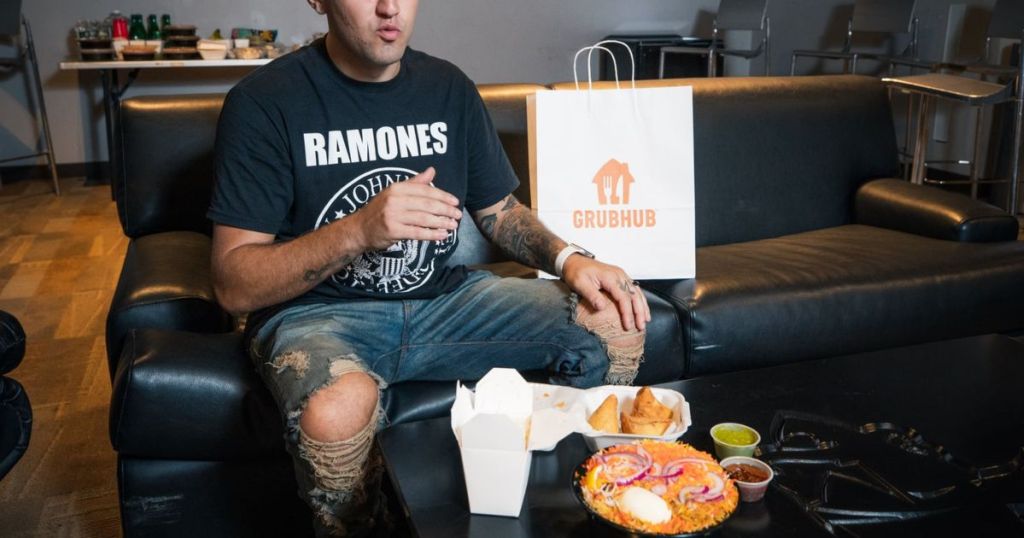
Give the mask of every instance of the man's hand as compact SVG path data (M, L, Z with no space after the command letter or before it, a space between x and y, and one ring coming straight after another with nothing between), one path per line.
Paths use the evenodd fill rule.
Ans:
M621 268L600 262L578 254L572 254L566 260L562 269L562 279L574 291L590 303L595 310L601 310L612 305L617 306L623 326L626 330L631 330L635 327L642 331L651 319L650 310L643 292ZM609 303L600 290L609 294L615 303Z
M353 229L360 234L360 243L367 250L382 250L401 240L420 240L437 241L444 240L450 231L456 229L462 216L458 198L430 185L436 171L432 167L406 181L393 184L374 197L369 203L348 217L359 222Z

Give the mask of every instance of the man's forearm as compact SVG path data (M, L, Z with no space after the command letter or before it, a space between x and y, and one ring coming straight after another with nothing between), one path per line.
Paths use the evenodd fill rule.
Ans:
M247 312L289 300L306 292L353 261L363 251L348 236L344 221L338 221L290 241L264 244L246 244L233 249L222 257L219 264L215 264L215 289L219 300L224 307L233 312Z
M555 274L554 262L559 251L566 246L565 242L548 230L532 213L529 208L520 204L511 193L501 204L482 211L475 217L483 235L504 251L513 260L528 266L540 269L551 274Z

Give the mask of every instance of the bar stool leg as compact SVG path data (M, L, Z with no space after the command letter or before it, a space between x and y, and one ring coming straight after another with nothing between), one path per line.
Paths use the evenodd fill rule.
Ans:
M1024 128L1024 54L1021 54L1020 63L1016 82L1015 101L1015 109L1013 147L1013 151L1010 188L1008 195L1008 211L1015 216L1019 213L1019 204L1018 191L1020 175L1022 141L1022 128ZM1021 42L1024 43L1024 37Z
M57 196L61 195L59 180L55 163L55 156L41 79L38 68L38 64L31 29L27 19L23 17L22 22L25 30L28 61L32 64L31 73L33 77L33 84L40 116L46 149L45 154L52 181L54 192ZM26 64L26 75L30 74Z
M975 129L974 136L974 147L969 167L970 175L971 196L974 200L977 198L980 174L979 157L981 153L982 137L981 132L984 107L973 107L976 111Z
M917 184L923 184L925 176L925 169L926 167L925 156L928 143L928 118L930 111L932 100L928 95L921 94L920 99L917 130L914 153L912 164L911 182Z

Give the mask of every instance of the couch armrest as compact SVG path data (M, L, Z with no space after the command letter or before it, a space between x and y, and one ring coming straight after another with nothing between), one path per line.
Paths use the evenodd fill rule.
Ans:
M1016 240L1018 232L1018 222L1014 217L995 207L968 197L929 186L917 185L896 179L879 179L864 184L857 191L854 203L855 219L857 223L911 233L932 238L964 242L991 242Z
M154 234L132 240L129 245L122 270L107 318L106 337L110 375L114 375L121 352L122 341L129 330L139 328L156 328L197 332L228 332L234 328L233 318L218 305L212 289L210 264L210 239L203 234L177 231Z
M109 420L111 443L120 456L204 461L236 459L283 452L283 424L272 397L260 379L243 347L243 336L237 332L222 334L202 334L154 329L131 330L125 338L123 354L113 381Z

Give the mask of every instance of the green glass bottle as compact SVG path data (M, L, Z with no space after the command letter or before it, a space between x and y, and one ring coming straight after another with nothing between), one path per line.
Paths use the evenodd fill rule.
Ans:
M158 24L158 20L157 15L153 14L148 15L147 34L147 39L154 40L160 40L162 37L162 33L160 28Z
M166 34L166 30L168 26L171 26L171 18L170 14L163 14L161 17L161 29L162 33Z
M132 14L130 20L128 36L130 40L146 40L146 29L143 20L143 16L140 14Z

